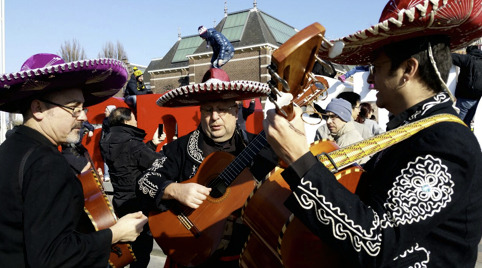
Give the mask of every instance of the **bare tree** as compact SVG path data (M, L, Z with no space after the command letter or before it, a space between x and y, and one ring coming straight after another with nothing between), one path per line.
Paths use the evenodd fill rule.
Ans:
M74 39L71 40L73 41L67 40L61 46L59 52L60 55L64 61L69 62L87 59L87 57L83 47L80 44L78 40L74 38Z
M128 61L127 53L126 52L122 44L121 44L118 40L116 45L109 41L110 42L105 43L100 53L98 54L99 58L113 58L119 60L124 60Z

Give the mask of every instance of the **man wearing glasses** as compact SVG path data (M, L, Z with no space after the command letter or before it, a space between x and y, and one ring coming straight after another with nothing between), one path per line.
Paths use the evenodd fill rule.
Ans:
M416 6L411 1L393 0L387 4L378 24L345 38L337 39L345 43L344 51L330 60L340 64L371 64L367 82L374 84L377 91L377 106L388 110L392 114L386 130L402 131L405 126L405 133L412 134L402 141L387 137L384 141L389 147L376 154L365 165L355 194L351 193L339 183L331 172L309 152L309 148L303 138L290 128L287 121L269 110L264 125L269 142L289 166L282 175L294 193L284 203L311 231L334 249L343 253L343 258L357 267L474 267L477 259L478 247L482 234L482 153L479 143L471 131L458 118L446 84L451 64L451 50L459 49L470 44L481 37L480 27L482 20L480 13L481 0L452 1L424 1ZM423 120L437 123L418 132L408 133L413 130L413 125L422 124ZM303 130L303 122L296 117L290 124ZM446 20L462 16L465 20Z
M269 90L267 85L254 82L247 84L243 81L230 81L227 75L223 70L213 68L208 71L203 79L203 83L191 85L171 90L160 97L156 104L163 107L172 107L200 105L200 124L196 130L164 146L161 152L163 156L154 162L152 166L138 181L138 192L149 205L151 210L166 211L172 204L172 200L176 200L190 208L197 209L209 195L212 189L196 183L179 183L193 177L206 156L214 152L223 151L237 156L256 135L241 130L237 125L238 111L237 100L250 99L265 95ZM201 267L239 267L239 255L249 233L249 229L241 223L239 211L236 211L228 220L226 229L231 231L226 233L219 249L214 255L218 255L207 262ZM264 179L265 175L273 169L277 163L277 157L272 150L261 145L261 151L247 167L258 181ZM190 92L187 94L179 94L179 92ZM244 90L235 90L242 87Z
M61 144L78 142L82 124L87 118L83 107L101 102L113 95L124 85L128 74L122 63L115 60L97 61L92 60L66 63L58 56L51 54L36 54L28 59L22 67L20 72L2 75L0 81L0 110L8 112L22 113L25 122L0 146L0 171L2 175L0 182L0 250L1 267L107 267L112 243L134 241L148 219L139 212L125 216L110 228L86 234L79 232L86 227L81 225L84 212L84 198L81 184L58 149Z

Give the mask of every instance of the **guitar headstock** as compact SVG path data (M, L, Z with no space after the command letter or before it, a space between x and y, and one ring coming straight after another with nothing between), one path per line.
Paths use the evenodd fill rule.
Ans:
M318 23L314 23L303 29L293 36L276 50L272 55L271 64L268 68L272 78L268 83L273 92L269 95L270 99L277 107L278 111L290 120L293 114L292 99L294 95L297 99L293 102L297 103L302 100L298 96L307 93L313 97L316 92L318 96L328 89L328 84L324 78L317 79L311 72L316 60L321 60L316 56L324 39L325 28ZM284 93L288 93L292 95L288 99ZM304 101L304 106L308 103ZM317 88L316 91L313 87Z

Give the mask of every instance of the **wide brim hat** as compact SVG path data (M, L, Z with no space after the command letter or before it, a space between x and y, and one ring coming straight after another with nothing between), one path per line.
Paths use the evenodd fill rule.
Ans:
M9 73L0 75L0 110L8 112L19 112L32 100L46 93L66 89L78 88L82 90L85 99L84 106L87 107L104 101L116 94L125 84L127 80L128 74L125 64L121 61L113 59L97 59L81 60L67 63L63 61L61 57L53 54L41 53L32 56L25 62L19 72Z
M362 65L372 62L375 52L382 47L389 44L418 37L436 35L445 35L451 38L450 46L452 50L460 49L469 45L482 36L482 0L390 0L385 7L377 24L367 29L359 31L354 34L332 41L335 45L331 47L324 43L320 49L319 56L339 64ZM333 48L339 47L340 43L345 44L342 53L333 57Z
M228 100L239 100L250 99L268 95L271 91L269 87L266 83L251 81L230 81L228 75L221 69L211 68L206 73L203 78L201 83L184 86L171 90L163 94L156 102L160 107L173 107L196 106L200 105L205 102Z

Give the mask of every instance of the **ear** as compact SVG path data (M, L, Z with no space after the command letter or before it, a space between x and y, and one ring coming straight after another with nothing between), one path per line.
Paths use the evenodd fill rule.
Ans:
M407 81L414 77L418 71L419 65L419 61L414 58L410 58L405 61L405 67L404 72L402 78L406 80Z
M38 121L41 121L44 117L45 116L44 113L46 110L43 106L40 100L33 100L31 103L30 107L33 117L34 118Z

